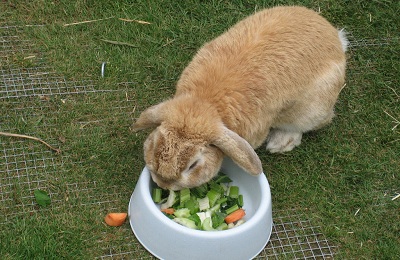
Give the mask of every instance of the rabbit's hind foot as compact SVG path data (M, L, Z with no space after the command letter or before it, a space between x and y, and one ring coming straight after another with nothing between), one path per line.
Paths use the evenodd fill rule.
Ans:
M274 153L281 153L290 151L297 146L300 145L302 137L302 133L300 132L291 132L286 130L280 129L271 129L267 139L267 143L266 148L269 152Z

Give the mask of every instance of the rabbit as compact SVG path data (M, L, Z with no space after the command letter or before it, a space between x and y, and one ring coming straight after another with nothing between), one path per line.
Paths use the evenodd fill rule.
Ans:
M155 183L162 188L174 190L195 187L207 182L219 172L224 157L228 156L247 173L255 176L263 173L262 163L254 150L266 142L266 149L273 153L287 152L300 144L303 133L320 128L330 123L334 115L334 107L345 80L346 59L345 52L348 43L344 31L336 29L324 18L310 9L296 6L290 7L281 6L262 10L242 20L221 35L202 46L184 70L177 82L175 95L170 99L150 107L143 111L132 127L133 132L149 128L153 129L144 143L144 157L146 165Z

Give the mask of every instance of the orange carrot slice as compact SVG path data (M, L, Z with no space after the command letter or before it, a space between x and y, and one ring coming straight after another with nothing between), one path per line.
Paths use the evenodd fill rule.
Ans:
M120 226L125 222L127 215L127 213L108 213L104 219L107 225L112 226Z
M161 211L167 214L171 214L170 215L174 214L174 210L175 212L174 208L165 208L167 209L162 209Z
M225 217L225 219L224 219L227 224L235 222L241 219L246 215L244 210L240 208Z

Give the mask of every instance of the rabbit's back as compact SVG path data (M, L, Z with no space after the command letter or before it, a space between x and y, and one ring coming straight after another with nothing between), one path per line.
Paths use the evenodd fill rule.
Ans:
M288 115L294 116L289 109L296 107L301 98L307 98L320 90L321 97L335 102L344 79L345 63L344 45L339 36L338 30L331 25L328 21L313 11L302 7L274 7L257 13L241 21L219 37L205 44L198 52L183 72L177 86L176 96L183 95L193 95L200 99L213 104L218 110L223 122L231 129L246 139L255 147L261 144L265 139L269 128L280 120L284 122L284 113L289 111ZM315 90L322 76L332 71L337 69L337 75L342 78L335 84L326 89Z

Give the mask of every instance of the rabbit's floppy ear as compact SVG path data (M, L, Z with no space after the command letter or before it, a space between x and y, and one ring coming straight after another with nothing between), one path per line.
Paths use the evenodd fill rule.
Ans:
M248 142L233 131L222 125L222 135L218 136L215 140L212 140L212 144L221 149L224 154L228 156L239 166L247 172L252 175L260 175L263 171L262 164L258 156L254 150Z
M141 114L135 123L131 126L131 130L136 132L137 131L149 128L154 128L158 126L162 123L163 119L163 113L165 106L165 102L161 103L148 108L144 111Z

